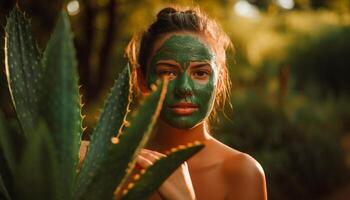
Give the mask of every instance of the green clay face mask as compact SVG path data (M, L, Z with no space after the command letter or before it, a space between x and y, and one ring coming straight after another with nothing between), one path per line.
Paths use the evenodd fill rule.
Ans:
M211 50L206 43L201 41L200 37L192 34L174 34L167 39L155 53L150 62L147 75L147 84L149 88L158 78L167 78L170 80L167 93L160 116L161 119L172 126L181 129L189 129L194 127L200 123L209 116L214 103L215 95L215 90L217 82L218 70L215 57Z

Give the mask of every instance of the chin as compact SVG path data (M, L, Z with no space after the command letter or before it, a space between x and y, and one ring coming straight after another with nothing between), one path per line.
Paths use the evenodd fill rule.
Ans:
M177 119L175 120L164 120L166 123L175 128L185 130L189 130L194 128L200 124L201 124L201 121L197 122L190 121L185 119Z

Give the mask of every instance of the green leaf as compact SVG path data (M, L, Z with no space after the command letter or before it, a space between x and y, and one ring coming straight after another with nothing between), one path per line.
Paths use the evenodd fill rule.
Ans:
M53 138L57 152L60 165L63 190L65 191L63 199L72 198L73 186L76 176L76 168L79 157L79 150L82 133L82 125L80 99L78 85L77 64L75 56L75 51L73 43L73 37L70 31L70 26L68 16L62 11L53 33L44 52L44 60L45 68L44 85L45 95L41 102L42 108L42 114L47 122L51 133L53 134Z
M118 129L122 126L130 101L131 90L129 64L123 70L115 82L113 87L105 104L103 110L97 123L97 125L92 135L87 154L80 172L77 183L77 195L78 199L87 191L89 185L93 184L93 177L97 176L99 168L104 167L103 163L110 155L107 154L111 145L111 138L118 133Z
M116 187L122 185L130 173L136 161L137 155L142 147L145 145L149 138L154 125L160 112L166 92L167 82L158 88L157 91L151 94L143 101L138 109L131 114L130 127L126 128L121 136L118 144L114 144L110 143L108 146L108 152L106 152L106 157L98 168L98 172L91 177L92 181L82 199L111 199Z
M16 110L17 116L20 122L23 132L27 137L37 124L39 119L39 100L41 95L42 87L41 81L43 74L43 69L41 61L41 54L31 32L31 27L30 23L20 11L16 6L11 12L5 28L5 61L6 73L12 99Z
M152 195L171 174L185 161L196 153L205 146L202 144L194 144L194 146L185 148L186 149L181 149L165 157L160 159L147 169L146 171L135 184L126 194L126 195L121 198L124 200L133 200L137 199L138 200L147 199L151 195Z
M28 142L21 160L17 168L15 175L14 180L16 194L16 199L36 199L40 200L49 199L59 199L60 195L58 189L57 181L58 175L57 171L58 167L58 163L56 158L56 154L52 138L44 122L40 122L38 126L34 130L35 132Z

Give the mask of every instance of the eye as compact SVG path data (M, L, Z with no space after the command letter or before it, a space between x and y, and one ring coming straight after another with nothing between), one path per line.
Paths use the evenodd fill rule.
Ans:
M159 76L157 77L164 78L171 80L175 79L177 76L177 72L172 70L161 69L163 70L158 70L157 75Z
M194 79L205 80L209 79L210 74L211 73L205 70L197 70L193 72L192 71L192 76Z

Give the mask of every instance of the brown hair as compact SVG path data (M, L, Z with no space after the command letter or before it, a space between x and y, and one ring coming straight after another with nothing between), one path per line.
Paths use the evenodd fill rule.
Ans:
M164 34L182 31L186 31L195 33L204 34L210 41L212 47L216 54L219 71L219 76L215 103L213 111L210 116L211 120L216 113L216 110L220 108L222 109L229 97L230 93L231 81L230 81L226 64L226 49L232 46L232 43L226 33L221 29L217 23L206 15L197 7L193 8L173 7L167 7L158 12L156 21L151 24L147 30L140 34L136 34L131 40L125 50L126 55L134 69L140 67L141 75L145 77L147 73L148 61L150 58L155 41L164 36Z

